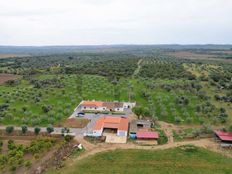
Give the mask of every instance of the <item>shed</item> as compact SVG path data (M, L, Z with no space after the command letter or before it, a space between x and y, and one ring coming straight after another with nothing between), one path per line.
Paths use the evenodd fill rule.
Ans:
M218 130L213 132L215 133L215 134L221 141L225 142L229 142L232 143L232 133L222 131Z
M135 134L137 135L137 139L158 139L159 137L159 133L157 132L145 132L139 131Z
M151 128L152 124L152 122L148 120L134 120L130 122L130 132L131 134L135 133L141 129L145 129L143 128L147 129Z

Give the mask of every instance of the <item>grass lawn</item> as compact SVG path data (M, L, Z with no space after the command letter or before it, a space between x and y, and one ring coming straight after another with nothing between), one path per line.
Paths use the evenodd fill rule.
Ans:
M227 174L232 173L232 160L219 154L203 149L194 147L193 150L188 150L179 147L179 148L164 150L155 151L143 150L118 150L107 152L99 153L93 156L91 156L75 163L73 166L65 167L58 171L48 170L48 174L58 173L67 174L90 174L94 173L99 174L107 174L111 173L120 174L161 174L213 174Z

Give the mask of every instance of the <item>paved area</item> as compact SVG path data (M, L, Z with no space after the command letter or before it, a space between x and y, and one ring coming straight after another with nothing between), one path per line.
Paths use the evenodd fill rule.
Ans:
M114 116L115 117L128 117L131 113L132 115L132 113L131 109L126 109L124 110L125 114L126 115L119 115L113 114L115 115L110 114L106 114L96 113L98 114L92 113L85 113L82 118L89 119L90 121L86 127L80 130L74 130L77 135L81 134L79 133L86 134L92 134L93 130L93 128L98 118L103 116L110 115ZM80 108L78 106L74 111L72 115L68 118L76 118L77 114L80 112L82 112Z
M105 142L108 143L119 143L120 144L128 142L127 141L127 137L120 137L115 134L117 133L103 133L103 136L106 136L106 138Z
M102 116L105 116L105 114L104 114L87 113L82 117L87 119L91 120L90 121L85 128L70 128L70 132L74 133L77 136L83 136L85 133L90 134L92 133L93 129L94 126L98 118ZM112 115L116 117L122 117L120 116L127 117L133 112L129 109L126 109L125 112L127 114L123 115ZM54 127L54 134L61 134L62 127ZM78 109L74 111L74 113L68 118L76 118L77 113L80 112L80 109ZM47 132L46 127L39 127L41 128L41 132ZM28 127L28 130L33 132L34 131L34 127ZM21 130L21 127L14 126L14 129L17 130ZM0 129L2 129L4 130L7 126L0 126ZM109 115L111 114L106 114Z

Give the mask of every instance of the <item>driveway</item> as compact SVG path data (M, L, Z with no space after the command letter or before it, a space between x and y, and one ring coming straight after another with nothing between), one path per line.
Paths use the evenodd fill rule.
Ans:
M88 134L92 134L94 125L95 125L98 118L104 116L110 115L114 117L127 117L132 113L131 109L126 109L124 110L125 114L125 115L108 114L104 114L98 113L99 114L91 113L85 113L85 115L81 118L84 118L90 120L90 121L85 128L79 129L73 129L73 132L77 135L83 135L84 133ZM76 118L77 113L82 112L80 108L81 107L77 107L69 118Z

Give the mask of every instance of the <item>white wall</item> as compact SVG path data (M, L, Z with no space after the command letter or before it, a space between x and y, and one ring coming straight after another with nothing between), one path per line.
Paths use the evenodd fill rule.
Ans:
M128 105L131 109L132 108L136 106L136 103L124 102L123 106L124 108L128 108Z
M93 130L93 136L102 136L102 131L104 130L100 129L102 130Z
M113 111L119 112L123 112L124 110L124 108L115 108L115 110Z
M122 137L127 136L127 131L118 130L117 132L117 136L121 136Z
M86 108L83 106L81 106L81 110L85 110L96 111L104 111L107 109L104 107L95 107L97 108L93 107L86 107Z

